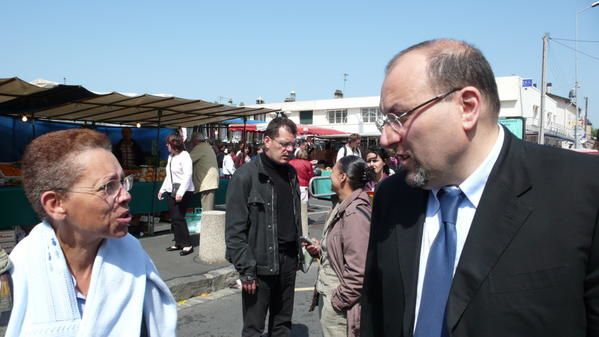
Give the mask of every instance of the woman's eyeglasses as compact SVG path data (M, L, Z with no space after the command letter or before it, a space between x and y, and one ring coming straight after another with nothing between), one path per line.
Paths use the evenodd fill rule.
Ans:
M93 190L93 192L78 191L74 189L69 189L65 191L69 192L77 193L94 194L94 195L98 192L103 192L105 196L110 197L115 197L119 192L123 188L126 192L130 191L133 185L134 179L134 175L130 175L120 180L116 179L111 180L97 188L93 187L79 187L76 189L86 189Z

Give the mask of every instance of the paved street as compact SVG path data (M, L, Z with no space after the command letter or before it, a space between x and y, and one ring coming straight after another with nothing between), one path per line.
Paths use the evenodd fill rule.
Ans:
M241 301L240 289L225 289L208 295L193 298L178 304L178 324L177 335L183 337L229 337L240 336L242 324ZM313 263L307 275L299 271L297 275L293 321L293 337L321 336L320 328L317 311L308 312L312 296L312 291L317 271L317 264ZM320 238L321 233L326 214L325 210L330 207L330 203L318 201L310 202L315 205L323 205L322 210L317 207L311 207L310 216L310 236Z
M227 337L240 336L242 324L241 301L240 289L225 289L204 297L194 298L179 304L177 335L183 337ZM296 284L295 305L293 319L293 337L321 336L320 328L317 311L308 312L312 294L312 289L316 275L316 265L312 265L308 274L299 273Z

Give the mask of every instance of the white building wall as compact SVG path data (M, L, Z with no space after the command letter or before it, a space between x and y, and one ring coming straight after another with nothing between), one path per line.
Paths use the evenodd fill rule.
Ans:
M379 96L341 98L321 100L288 102L253 105L248 107L260 107L281 110L296 123L300 122L299 111L313 111L313 121L312 125L326 127L350 133L358 133L364 136L376 136L380 134L374 123L363 122L361 108L379 108ZM535 132L539 131L540 113L540 90L535 87L522 87L523 79L518 76L496 77L501 104L500 117L525 117L527 132ZM546 95L545 108L546 112L544 121L546 132L550 135L565 137L572 137L575 115L575 108L565 100L558 100ZM328 112L332 110L347 110L347 124L329 123ZM271 120L274 116L267 116L266 121Z

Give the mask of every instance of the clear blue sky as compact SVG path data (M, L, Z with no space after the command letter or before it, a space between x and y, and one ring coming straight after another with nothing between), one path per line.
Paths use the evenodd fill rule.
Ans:
M349 73L345 97L378 95L385 64L398 51L416 42L439 37L464 39L478 46L488 58L497 76L514 75L530 78L540 85L542 37L546 31L556 38L574 39L576 13L591 4L592 0L410 1L257 1L36 1L23 0L6 2L0 6L0 77L17 76L28 81L40 78L70 84L80 84L91 90L145 93L167 93L182 97L218 101L220 96L233 98L234 103L252 104L259 95L267 102L280 102L294 89L299 100L331 98L334 90L343 88L343 73ZM550 45L548 74L554 93L565 96L574 85L574 52L552 41ZM595 126L599 126L599 60L579 55L580 98L588 95L591 117ZM579 14L579 40L599 40L599 6ZM599 59L599 43L580 43L578 49ZM573 47L574 42L558 41Z

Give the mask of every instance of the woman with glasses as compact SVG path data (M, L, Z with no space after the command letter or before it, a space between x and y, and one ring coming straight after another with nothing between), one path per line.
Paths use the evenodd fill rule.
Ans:
M373 169L367 165L364 160L356 156L347 156L339 159L334 166L331 176L332 188L338 197L340 201L330 213L323 229L323 237L319 243L317 239L304 240L304 244L309 253L315 257L320 257L320 266L316 283L315 299L313 303L318 303L320 314L320 320L324 337L358 337L360 333L360 312L361 308L359 303L363 282L365 263L370 230L371 207L369 198L364 189L366 184L373 179Z
M132 178L124 176L121 166L111 151L111 143L105 135L88 129L72 129L42 135L28 145L23 158L23 184L26 195L34 210L42 220L12 251L13 308L5 336L174 336L176 325L176 304L167 286L161 279L152 261L135 238L127 233L131 215L129 207Z
M367 183L365 190L374 192L379 183L390 175L390 170L386 162L387 162L389 156L386 150L382 148L372 148L367 151L366 157L366 161L369 167L372 167L374 171L374 179Z
M186 211L193 195L194 187L192 180L193 168L193 163L189 154L184 148L183 139L177 132L168 136L166 145L169 153L166 169L166 177L158 193L158 199L166 198L167 205L169 210L174 236L175 244L166 248L167 251L172 251L181 250L179 254L183 256L187 255L193 252L193 248L185 217Z

